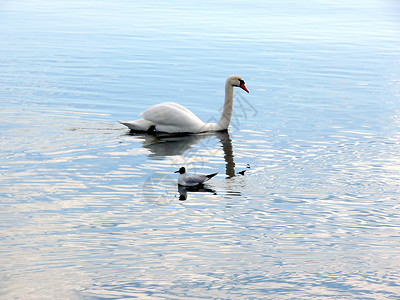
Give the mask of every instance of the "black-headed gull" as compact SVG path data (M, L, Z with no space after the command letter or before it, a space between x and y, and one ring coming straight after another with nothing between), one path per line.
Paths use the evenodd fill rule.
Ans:
M174 172L175 173L179 173L180 175L178 179L178 184L184 186L193 186L200 185L209 180L213 177L217 175L217 173L215 173L207 175L200 175L188 176L185 167L181 167L179 170Z

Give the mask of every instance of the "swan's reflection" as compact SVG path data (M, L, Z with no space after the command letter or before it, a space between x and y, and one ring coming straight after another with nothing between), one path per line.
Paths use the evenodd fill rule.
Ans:
M215 195L217 194L216 191L210 188L205 187L204 185L200 185L191 187L187 187L179 185L178 184L179 200L180 200L182 201L187 200L187 192L207 192L212 193Z
M165 134L152 134L152 135L145 133L132 133L130 134L142 138L142 146L150 151L149 158L154 159L162 159L169 156L182 155L189 149L194 145L205 139L210 138L210 134L193 134L189 135Z
M224 154L224 159L226 163L226 168L225 172L228 177L232 177L235 176L235 165L233 157L232 142L228 131L220 131L211 133L178 135L176 134L165 134L159 133L152 135L145 133L131 133L129 134L142 139L142 146L150 151L149 158L152 159L163 159L166 157L179 155L183 156L187 151L191 149L197 144L203 144L204 148L213 149L217 147L214 137L216 137L222 145L222 147Z

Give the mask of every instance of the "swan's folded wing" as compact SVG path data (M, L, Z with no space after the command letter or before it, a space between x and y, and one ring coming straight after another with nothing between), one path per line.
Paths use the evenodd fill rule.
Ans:
M189 110L183 106L176 103L168 102L155 105L150 107L140 114L143 118L156 124L172 126L196 126L201 127L204 123L196 116Z
M171 106L181 110L189 115L193 116L193 117L197 118L195 114L191 111L182 105L179 104L174 102L164 102L166 103L161 103L161 105Z

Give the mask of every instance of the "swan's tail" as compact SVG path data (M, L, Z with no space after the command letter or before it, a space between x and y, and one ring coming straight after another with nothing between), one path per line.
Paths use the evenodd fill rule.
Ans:
M118 120L119 123L126 126L130 129L133 130L138 130L134 128L136 128L135 125L129 122L122 121Z
M129 123L127 122L122 121L118 120L119 123L129 127Z
M153 126L154 128L154 124L152 122L142 119L138 120L132 121L129 122L123 121L117 121L121 124L127 126L130 130L135 131L147 131Z

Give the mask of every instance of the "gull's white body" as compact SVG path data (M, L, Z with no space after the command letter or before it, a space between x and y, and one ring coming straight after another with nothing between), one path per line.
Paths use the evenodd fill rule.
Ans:
M215 173L207 175L200 175L188 176L185 168L183 167L179 169L181 170L174 172L176 173L180 173L178 180L178 184L182 186L195 186L200 185L209 180L216 175L218 174L216 173Z
M233 108L233 87L236 86L240 87L248 92L243 80L238 76L234 75L227 78L225 86L225 99L223 111L219 121L216 123L206 123L202 121L188 109L181 105L173 102L167 102L151 106L139 115L144 118L137 120L128 122L118 121L122 124L134 131L147 131L151 129L157 132L176 133L195 133L226 130L228 127L231 119Z

